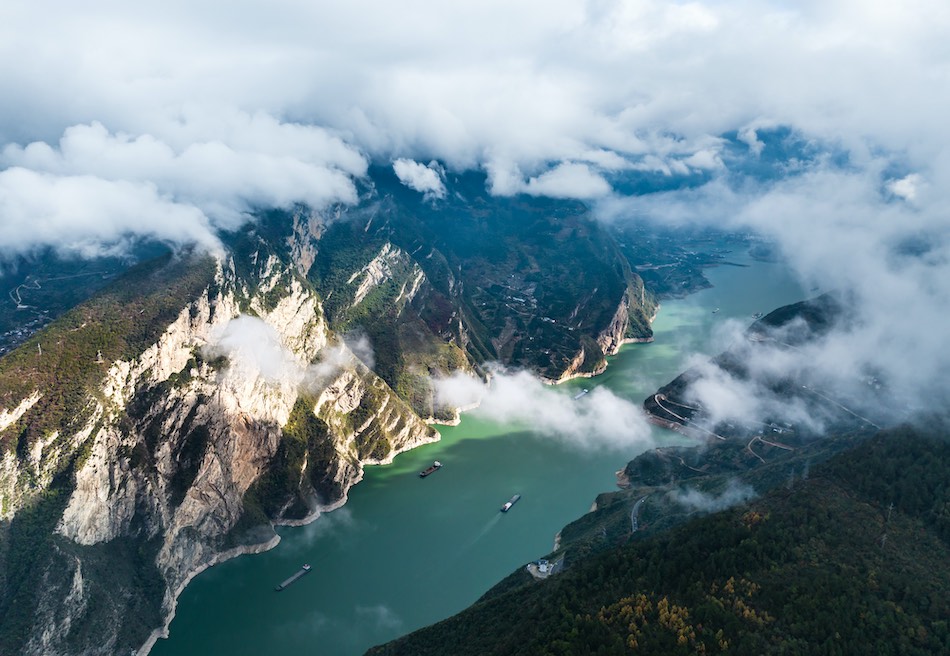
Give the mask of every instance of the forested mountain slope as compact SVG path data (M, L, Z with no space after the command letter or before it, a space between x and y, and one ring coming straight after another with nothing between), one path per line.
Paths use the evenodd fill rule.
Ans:
M950 651L950 605L945 591L950 588L950 485L950 445L946 430L902 428L886 431L810 470L809 476L776 487L758 499L610 549L543 582L533 582L483 600L457 616L370 651L374 654L713 654L932 654Z

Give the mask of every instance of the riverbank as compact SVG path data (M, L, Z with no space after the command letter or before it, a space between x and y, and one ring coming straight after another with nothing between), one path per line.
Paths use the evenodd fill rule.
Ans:
M616 486L618 469L648 447L687 443L681 435L654 427L650 444L614 443L588 447L582 441L567 442L467 412L456 426L438 426L443 439L402 454L388 467L367 467L362 482L349 491L347 504L305 527L282 530L281 548L218 565L197 578L182 595L170 638L157 643L153 656L202 656L208 653L309 653L317 642L324 656L349 656L445 617L472 604L495 582L552 550L551 536L588 511L592 499ZM715 326L725 320L746 319L757 310L802 299L802 292L787 271L779 266L756 263L749 267L718 267L709 272L716 286L679 301L666 301L654 324L655 343L627 345L611 358L597 385L637 404L681 372L687 357L697 352L715 354L720 348L711 341ZM315 564L313 574L272 600L273 585L304 562ZM435 459L445 464L439 474L420 481L417 473ZM498 507L516 491L524 496L510 514L499 514ZM584 382L564 382L579 391Z
M197 576L210 568L241 556L259 554L272 550L281 542L281 537L276 531L277 527L299 528L304 527L316 521L323 515L341 508L347 503L350 490L364 479L365 467L390 465L398 455L424 445L438 442L441 438L439 431L435 429L435 437L431 439L424 437L412 441L400 448L394 449L382 460L366 459L357 462L357 472L354 478L344 485L341 497L332 503L319 505L302 519L280 519L270 522L270 528L274 535L261 542L238 546L216 554L209 560L187 573L183 581L173 593L169 610L165 618L163 626L152 631L144 644L135 652L137 656L148 656L159 639L167 639L170 634L170 625L175 619L179 598L188 586ZM262 524L260 530L266 530L267 524Z

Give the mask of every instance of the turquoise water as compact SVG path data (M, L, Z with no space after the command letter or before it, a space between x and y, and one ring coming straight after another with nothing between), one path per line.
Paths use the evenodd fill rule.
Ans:
M239 557L200 574L182 594L168 640L159 640L152 652L160 656L223 654L321 654L336 656L359 655L371 646L447 617L472 603L492 585L518 567L551 551L556 531L588 510L596 494L615 488L615 473L639 452L615 447L584 451L550 438L483 419L476 412L465 415L459 427L440 427L443 440L398 456L392 465L367 468L364 480L350 490L348 504L305 527L281 529L282 543L268 553ZM715 286L682 300L665 302L654 325L655 343L624 346L601 377L571 382L550 391L568 399L580 389L603 386L637 403L679 373L693 353L713 354L723 347L719 328L732 318L751 323L751 314L803 299L805 294L783 265L756 262L734 255L729 258L749 267L721 266L706 273ZM273 587L306 562L313 564L312 572L278 595ZM657 443L681 443L683 437L653 428ZM524 496L508 514L501 514L498 508L516 491ZM445 467L423 480L416 474L436 459Z

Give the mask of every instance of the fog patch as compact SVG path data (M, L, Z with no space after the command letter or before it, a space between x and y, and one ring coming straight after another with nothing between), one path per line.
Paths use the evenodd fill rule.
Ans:
M751 486L732 479L723 491L717 494L706 493L694 488L679 489L668 493L668 499L692 511L707 513L718 512L739 504L745 503L759 496Z
M368 336L362 329L348 332L344 335L343 340L346 347L357 358L370 370L375 370L375 353L371 342Z
M242 315L231 320L213 337L205 350L210 358L225 356L229 361L229 375L244 380L252 380L259 376L272 385L283 384L298 387L304 379L307 367L291 351L282 344L276 330L264 321L256 317Z
M654 445L651 430L640 405L620 397L604 387L596 387L587 394L574 398L565 390L544 384L535 375L523 370L511 371L495 367L488 384L461 372L449 377L433 379L433 384L438 402L449 407L478 407L471 413L497 422L523 425L538 435L557 439L571 446L584 449L613 448L646 448Z
M281 342L278 332L262 319L253 316L241 315L231 320L213 335L204 350L208 359L224 356L229 360L227 374L230 379L245 384L261 378L270 385L291 388L312 393L319 393L329 385L345 370L368 371L363 359L373 365L373 352L365 335L355 334L348 341L361 356L356 356L346 341L328 344L318 352L316 360L312 363L303 361Z
M354 541L360 529L360 525L347 507L344 506L329 512L322 512L311 522L302 527L294 528L294 540L286 545L281 544L281 548L288 550L288 553L305 555L312 552L313 547L318 543L324 540L333 540L345 543Z
M318 359L308 367L302 380L304 389L311 392L318 392L324 389L345 370L361 370L365 371L366 367L348 347L344 342L327 344L318 354Z

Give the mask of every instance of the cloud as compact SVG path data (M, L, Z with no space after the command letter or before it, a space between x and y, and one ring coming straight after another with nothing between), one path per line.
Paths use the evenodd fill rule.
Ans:
M211 339L207 348L210 357L225 356L229 359L229 375L244 380L252 380L258 376L272 384L286 384L296 388L303 380L307 365L296 358L292 352L282 345L277 331L260 318L242 315L233 319L223 326Z
M187 141L178 147L172 144L196 128L185 121L167 141L148 134L111 133L100 123L68 127L55 147L39 141L23 146L8 144L0 154L0 164L9 167L0 174L12 179L2 211L6 225L36 223L32 230L0 232L0 248L9 251L22 250L36 243L50 243L68 251L76 250L75 243L101 243L105 251L136 235L176 242L194 242L204 246L217 243L216 231L235 228L247 221L253 208L288 207L300 202L319 209L335 202L356 202L356 191L351 177L365 174L367 162L355 151L319 128L282 124L269 117L237 114L222 118L222 122L233 121L232 126L202 130L205 141Z
M347 341L327 344L319 351L315 363L302 360L283 344L276 329L260 318L241 314L218 329L205 348L208 357L226 356L229 361L227 374L231 380L241 384L251 383L260 378L270 385L283 387L292 390L306 389L317 392L321 391L337 377L342 370L365 369L364 362L359 359L350 348L351 343L371 365L373 361L372 348L364 336L357 334L347 337Z
M124 252L130 241L142 235L175 244L194 243L213 251L221 248L206 216L193 206L176 202L163 196L153 184L147 182L111 181L87 175L56 176L13 166L0 172L0 254L22 253L53 244L63 254L87 257Z
M886 155L871 155L859 166L839 162L829 155L820 155L809 160L799 159L794 170L779 178L758 179L742 174L719 176L704 185L627 198L612 197L600 203L599 210L609 221L650 220L667 225L701 225L754 233L777 245L778 254L798 273L804 288L836 289L850 306L849 321L818 341L789 354L772 348L744 351L753 368L765 367L770 360L789 368L807 381L821 381L827 396L848 400L847 406L898 422L933 408L950 407L950 386L941 372L950 367L950 353L939 330L931 328L945 323L950 294L950 218L945 208L950 206L950 157L942 158L924 173L915 171L895 179L890 173L894 162ZM722 398L735 384L720 376ZM868 383L869 378L876 378L887 393ZM745 398L757 398L752 391L744 390ZM711 382L703 393L712 394Z
M347 349L369 369L375 369L375 353L371 341L366 333L361 330L355 330L347 333L344 337L344 343Z
M856 144L869 137L885 149L933 150L918 137L940 130L947 91L937 83L945 63L944 37L950 18L944 2L919 0L909 9L873 1L856 12L850 2L689 2L572 0L460 3L435 7L417 0L393 8L370 0L342 4L278 0L265 8L243 3L223 21L209 2L151 2L130 6L112 2L82 9L66 2L4 9L0 61L18 63L0 68L0 85L19 101L0 108L0 142L56 139L68 126L99 121L117 132L160 135L189 111L207 116L202 130L214 131L214 118L234 111L259 112L293 123L325 126L378 159L440 159L455 167L476 167L492 157L507 157L527 171L543 163L581 161L584 152L602 150L636 157L762 122L795 126L819 138Z
M852 327L828 337L813 363L843 386L864 370L881 370L899 403L919 408L950 399L944 375L950 356L938 336L950 299L950 221L950 140L943 108L950 104L946 35L950 28L950 6L939 0L915 0L910 6L879 2L807 2L547 0L390 4L365 0L344 3L283 1L235 6L225 19L208 0L80 5L59 0L51 3L5 3L0 13L0 87L17 102L0 103L0 250L8 254L48 245L79 254L118 252L138 236L215 248L217 231L231 228L260 206L355 202L354 179L364 176L368 162L408 162L403 173L433 194L438 188L419 162L438 160L450 170L484 169L495 195L531 194L588 200L612 220L642 220L754 231L776 243L807 284L853 292L859 313ZM612 184L657 173L667 178L666 192L624 197ZM777 129L807 145L808 153L797 152Z
M902 178L891 180L885 185L887 190L896 196L912 202L916 200L918 194L918 190L921 186L923 182L922 177L918 174L910 174Z
M610 191L610 186L602 176L592 171L588 165L568 162L559 165L553 169L528 180L523 192L531 195L558 198L593 199L607 195Z
M445 187L442 181L441 173L432 163L428 166L405 158L394 160L393 168L400 182L412 189L421 193L428 199L440 199L445 197Z
M486 163L491 192L500 196L509 196L521 193L552 198L570 198L584 200L596 199L608 195L611 190L609 183L588 165L583 163L565 162L533 177L525 178L518 165L511 161L494 160Z
M578 448L645 448L652 445L652 435L639 404L621 398L604 388L595 388L589 393L574 400L562 390L543 384L533 375L525 371L507 371L495 369L487 386L474 377L459 372L450 377L433 380L439 403L451 407L469 407L479 405L473 413L501 423L517 423L528 427L539 436L555 438Z
M298 556L304 558L312 555L317 544L325 540L333 540L348 545L356 542L360 539L359 535L363 525L353 517L352 512L344 506L329 512L321 512L315 520L303 526L295 528L295 539L281 544L281 548L289 555Z
M308 367L303 377L303 383L308 390L315 391L321 391L337 377L343 369L361 369L364 365L345 343L332 343L325 346L319 352L317 361ZM355 344L372 363L372 350L368 343L357 338Z
M738 131L737 138L748 146L750 153L755 157L759 157L766 144L760 140L759 141L755 128L751 126L746 126Z
M710 494L690 487L670 492L668 495L671 500L691 510L708 513L721 511L733 506L750 501L758 496L754 489L750 486L733 479L729 481L727 486L720 494Z

